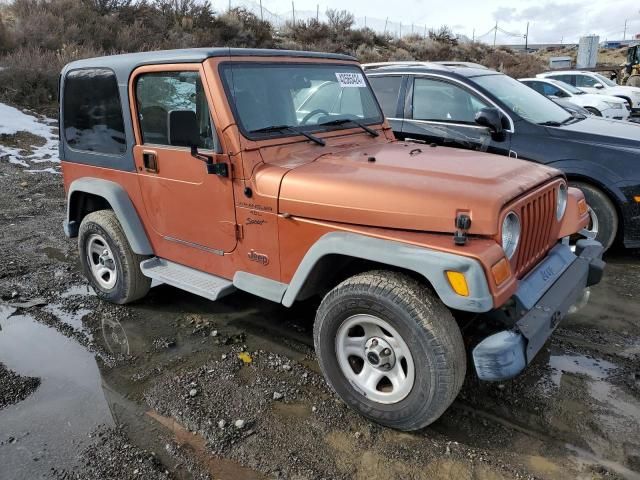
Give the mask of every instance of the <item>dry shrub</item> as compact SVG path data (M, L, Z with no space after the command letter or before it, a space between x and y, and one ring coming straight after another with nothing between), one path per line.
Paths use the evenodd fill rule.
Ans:
M83 57L124 52L208 46L303 49L350 54L365 62L416 60L456 60L480 63L516 77L536 73L544 68L544 61L537 56L521 54L476 43L460 44L447 26L430 32L427 39L415 34L399 40L366 29L354 29L354 16L346 10L328 10L328 22L319 22L314 19L290 24L276 34L271 25L245 9L237 8L222 14L216 13L209 1L195 0L12 0L0 6L0 64L4 69L0 73L4 88L0 92L0 99L37 109L55 111L59 71L66 62Z
M38 110L49 115L55 115L57 110L56 104L60 71L65 64L74 59L91 57L102 53L93 50L74 46L68 46L56 52L35 47L22 47L14 50L3 57L2 66L4 67L0 71L0 83L3 87L0 91L0 100L6 102Z

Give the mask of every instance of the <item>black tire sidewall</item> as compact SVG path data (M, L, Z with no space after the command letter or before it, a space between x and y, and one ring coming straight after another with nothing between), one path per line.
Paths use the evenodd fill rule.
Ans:
M98 297L113 303L121 303L127 295L128 269L124 269L123 260L125 254L106 229L96 222L89 221L82 224L79 234L80 260L86 277L89 281L94 289ZM115 285L112 289L105 289L96 281L88 261L87 252L87 240L93 234L97 234L103 237L107 243L114 257L114 261L116 265L117 277Z
M361 293L355 294L346 294L330 299L327 305L323 305L319 311L317 334L315 339L317 352L325 375L334 390L346 403L360 412L365 416L388 426L399 428L415 419L422 418L433 402L436 383L434 351L428 346L436 340L429 337L429 332L418 327L414 318L396 304L382 297ZM383 404L369 400L354 388L342 372L337 359L335 341L338 330L345 320L356 314L371 314L388 322L402 337L412 354L415 371L415 382L409 395L399 402L392 404Z
M598 232L596 238L606 249L610 248L615 240L618 227L617 217L617 213L612 203L606 198L605 194L590 185L580 182L570 182L571 186L578 188L583 192L586 201L589 206L594 212L598 220Z

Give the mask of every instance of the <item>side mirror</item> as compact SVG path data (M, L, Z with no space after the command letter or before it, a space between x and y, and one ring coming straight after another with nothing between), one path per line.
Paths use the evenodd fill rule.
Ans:
M199 133L199 129L195 112L190 110L173 110L168 113L168 137L170 145L174 146L193 147L197 147L200 142Z
M206 164L207 173L225 177L229 177L229 170L227 163L214 163L214 158L209 155L202 154L198 152L198 146L200 142L200 137L199 128L195 112L190 110L176 110L168 112L168 131L169 145L176 146L190 147L192 157L202 161Z
M597 89L603 89L604 87L605 86L600 83L597 83L593 86Z
M504 136L504 129L502 121L503 115L497 108L488 108L486 107L477 112L475 118L475 122L480 125L488 128L495 139L502 139Z

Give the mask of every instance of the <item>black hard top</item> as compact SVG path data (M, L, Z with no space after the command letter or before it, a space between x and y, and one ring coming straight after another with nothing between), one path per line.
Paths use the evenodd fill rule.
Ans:
M123 54L85 59L72 62L65 66L63 74L70 70L82 68L109 68L115 71L119 79L128 77L133 70L139 66L146 65L170 63L193 63L202 62L208 58L215 57L236 57L240 56L316 58L353 61L357 59L348 55L303 51L268 49L253 49L218 47L210 48L197 48L168 50Z

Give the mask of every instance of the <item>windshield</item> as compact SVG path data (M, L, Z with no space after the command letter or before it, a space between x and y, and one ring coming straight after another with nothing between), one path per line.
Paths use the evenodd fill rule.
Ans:
M599 81L608 86L613 87L617 86L617 84L616 83L600 74L596 73L594 73L594 75Z
M250 138L270 136L289 136L299 131L320 131L339 128L353 128L353 122L340 122L335 120L353 120L365 124L382 123L383 117L374 96L360 68L354 65L312 64L300 64L228 63L221 66L223 81L237 120L244 134Z
M567 111L552 101L520 82L510 77L500 74L482 76L474 77L475 82L493 95L515 113L521 117L533 123L539 124L544 123L562 123L572 119L572 116L568 115Z

